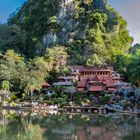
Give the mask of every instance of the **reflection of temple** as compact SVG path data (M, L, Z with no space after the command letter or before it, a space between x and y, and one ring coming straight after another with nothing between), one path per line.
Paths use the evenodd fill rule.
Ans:
M57 140L73 140L74 139L73 136L72 132L74 132L75 126L76 125L72 124L68 123L69 124L62 125L64 126L60 128L62 129L58 128L55 128L51 130L52 136L51 134L52 137L50 138L55 139L57 136Z
M87 140L86 137L85 131L83 127L81 126L77 128L77 140Z
M116 128L112 126L108 127L100 126L77 126L73 124L69 124L62 126L60 130L60 128L55 128L51 130L51 135L48 135L52 138L50 139L53 139L57 137L57 140L115 140L113 139L117 138L117 130ZM50 134L50 132L48 133ZM118 138L117 140L119 140Z
M112 128L113 129L109 128L111 129L106 129L102 127L98 126L93 126L95 127L90 126L92 127L88 127L86 131L85 131L84 127L78 127L77 130L77 140L114 140L116 137L116 129Z

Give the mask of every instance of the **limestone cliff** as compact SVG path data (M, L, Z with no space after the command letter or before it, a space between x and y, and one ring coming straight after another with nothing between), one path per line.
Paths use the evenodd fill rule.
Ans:
M45 50L44 48L52 47L58 44L67 47L68 54L70 55L70 63L82 64L93 58L93 56L95 53L102 63L111 63L114 61L115 55L122 52L127 50L132 42L132 38L130 37L128 32L126 28L126 23L118 13L112 8L107 4L106 0L45 0L28 0L19 11L18 13L17 13L9 19L9 25L16 25L25 35L26 39L24 43L24 48L31 48L30 53L34 51L34 55L42 54L41 52Z

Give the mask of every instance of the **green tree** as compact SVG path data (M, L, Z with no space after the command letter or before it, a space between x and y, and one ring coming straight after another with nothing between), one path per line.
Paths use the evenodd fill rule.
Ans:
M8 81L10 84L10 91L16 92L16 93L20 95L24 92L24 88L25 88L28 82L27 79L28 76L27 71L28 73L27 67L24 61L24 59L21 55L17 54L12 50L8 50L3 57L0 62L0 80L3 81Z
M91 56L87 61L86 65L88 66L101 65L102 63L96 54L95 54Z
M140 87L140 51L138 51L133 55L131 56L130 63L129 62L127 69L128 67L129 77L131 82L135 84L139 87Z
M10 87L10 85L9 81L3 81L2 84L2 90L4 90L9 91Z
M66 51L66 48L64 46L60 46L58 45L52 48L47 49L47 51L44 57L45 60L47 64L49 70L47 71L50 71L50 77L48 77L48 79L50 82L51 83L56 82L57 80L57 78L59 74L60 73L64 72L64 71L66 68L67 61L68 57L68 55Z
M115 59L116 59L114 65L115 70L120 74L122 79L128 81L129 81L128 76L129 78L128 74L129 76L128 72L127 67L129 63L131 56L130 54L126 53L120 53L122 54L118 54Z
M51 68L49 69L54 69L54 70L59 72L66 64L67 63L68 55L66 51L66 48L64 46L60 46L58 45L52 48L47 49L47 51L44 57L45 57L46 62L47 62L49 67Z
M34 88L35 89L39 89L41 88L41 84L43 83L48 71L49 71L49 68L46 62L43 57L38 57L34 59L29 63L28 68L29 66L28 71L28 78L29 76L28 83L28 89L31 90Z
M140 50L140 44L136 44L133 46L131 46L129 51L131 52L129 53L133 53L133 54L137 52L137 50Z

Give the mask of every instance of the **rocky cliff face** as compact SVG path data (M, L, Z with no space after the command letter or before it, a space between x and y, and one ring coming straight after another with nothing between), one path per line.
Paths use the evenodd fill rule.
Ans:
M63 0L65 1L61 3L59 11L55 16L56 16L56 24L58 24L60 26L59 31L50 30L48 33L43 36L44 47L45 46L47 48L52 46L58 43L64 43L66 42L68 38L68 34L75 25L74 21L71 17L74 12L74 5L73 0ZM69 20L68 18L69 16Z
M55 15L57 20L57 24L60 25L60 29L59 32L57 32L51 31L44 35L43 38L44 45L46 48L51 47L58 43L65 44L70 38L72 42L72 37L78 35L76 36L83 37L85 35L86 31L87 28L88 30L89 24L90 23L88 23L82 26L84 26L84 30L81 30L81 24L83 24L76 19L75 19L74 15L77 14L77 7L80 3L80 2L73 0L63 0L60 5L59 12ZM89 4L90 2L91 6L91 10L95 11L96 10L101 10L103 12L107 11L106 6L106 1L102 0L96 0L92 1L90 0L88 1L89 0L85 1L85 5L86 3Z
M24 48L29 44L33 46L37 46L35 49L38 49L38 41L43 44L43 51L45 47L46 48L52 47L56 45L62 45L67 47L68 53L70 55L70 59L71 63L82 64L87 62L95 54L100 58L103 63L112 62L115 56L119 51L122 52L127 50L133 39L130 37L126 28L126 23L117 12L113 9L107 4L106 0L50 0L29 0L21 9L18 13L9 20L9 24L16 25L20 27L22 31L25 31L31 38L27 45L26 42Z

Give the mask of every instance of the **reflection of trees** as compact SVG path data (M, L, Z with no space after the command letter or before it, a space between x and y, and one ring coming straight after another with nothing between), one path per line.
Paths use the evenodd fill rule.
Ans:
M65 135L71 135L74 130L75 126L65 114L61 114L63 115L49 115L46 117L42 118L38 117L35 119L33 121L34 124L39 124L41 128L45 130L45 129L48 130L44 132L43 135L44 138L49 138L49 140L58 139L56 140L63 139L61 138Z
M140 132L135 132L137 133L133 132L132 133L128 135L123 137L122 140L140 140Z
M43 136L49 138L49 140L56 139L57 137L57 140L66 138L66 135L68 138L68 135L71 139L75 137L77 136L75 135L79 135L80 131L85 132L85 134L88 138L88 128L92 126L94 126L92 127L98 126L102 128L102 126L104 126L107 120L105 117L101 116L96 116L90 117L86 115L74 115L76 116L70 115L62 114L60 115L49 115L46 117L40 119L38 118L33 121L34 124L38 124L37 123L43 128L47 128L47 132L45 132ZM83 129L78 129L81 128ZM109 119L108 120L109 122Z
M111 135L113 138L116 133L122 137L122 140L133 140L134 137L137 140L140 138L140 122L138 118L132 117L128 117L120 115L121 116L107 116L91 115L93 116L78 114L80 115L67 115L63 113L64 114L56 115L49 115L45 117L37 116L24 116L15 114L13 115L8 115L7 113L5 117L0 114L0 122L4 122L0 124L0 140L57 140L63 140L66 138L68 138L72 140L76 140L76 137L80 138L78 140L90 140L95 139L99 140L106 137L106 138Z
M13 115L11 119L12 119L11 121L9 117L8 119L9 119L7 124L6 124L2 126L0 126L0 135L1 139L7 140L11 139L9 140L18 140L19 137L22 132L24 134L25 133L25 129L23 120L21 120L20 116L14 116L13 118ZM4 129L4 133L3 131Z
M136 140L140 139L138 138L140 135L140 123L139 118L132 116L128 116L126 117L122 117L120 120L120 122L117 127L118 127L118 130L122 138L122 140L127 140L125 139L130 140Z
M36 140L44 140L42 136L44 131L43 131L39 125L33 125L32 123L28 122L28 117L24 117L24 118L21 116L8 116L9 121L6 125L0 126L0 140L27 140L31 139Z

